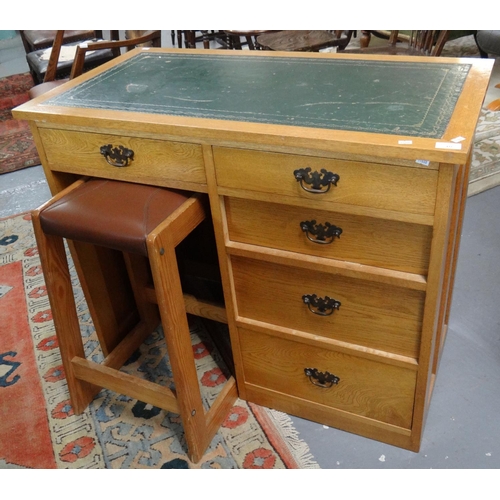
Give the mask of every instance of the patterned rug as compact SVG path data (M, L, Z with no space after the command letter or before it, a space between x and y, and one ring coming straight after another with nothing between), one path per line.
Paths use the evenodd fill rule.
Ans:
M481 112L476 129L469 181L468 196L472 196L494 187L500 185L500 111L490 111L484 108ZM481 57L473 35L467 36L448 41L445 45L442 54L443 57Z
M486 190L500 185L500 111L491 111L483 109L479 118L474 141L474 146L469 179L468 196L476 195Z
M287 415L238 400L213 440L200 464L192 464L187 457L183 432L179 416L121 395L103 389L82 415L74 415L70 403L39 259L29 214L21 214L0 221L0 468L73 469L104 468L152 469L167 468L221 468L228 469L319 468L309 451L307 444L301 440ZM223 386L225 369L220 356L213 346L202 323L196 321L191 326L192 341L205 405L209 406ZM162 332L158 328L128 362L124 370L146 378L154 377L165 384L172 384L168 357L163 347ZM97 361L101 354L82 291L73 269L73 280L86 355Z
M12 116L11 110L16 107L29 100L28 91L33 85L33 80L29 73L10 76L0 79L0 174L13 171L40 164L39 158L28 123L23 120L15 120Z

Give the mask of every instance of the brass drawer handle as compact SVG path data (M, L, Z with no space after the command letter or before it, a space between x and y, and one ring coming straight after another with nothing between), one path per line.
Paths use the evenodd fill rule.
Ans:
M129 166L129 162L131 162L134 158L134 151L120 145L115 147L114 148L111 144L100 146L100 152L105 158L108 164L117 167L124 167Z
M321 244L331 244L336 236L338 239L342 233L342 229L328 222L317 224L315 219L311 221L304 221L300 223L300 227L310 241L314 243Z
M317 315L324 316L331 316L336 308L338 310L341 305L340 302L327 296L323 298L319 297L315 294L307 294L302 297L303 301L308 307L311 312Z
M302 188L307 192L315 194L326 194L330 189L332 184L336 186L340 178L338 174L333 173L321 168L321 172L316 171L311 174L311 167L294 170L294 174L295 178L300 184ZM310 188L305 185L311 186Z
M340 378L332 374L327 371L323 372L319 372L316 368L305 368L304 371L305 375L308 377L312 384L321 388L330 388L334 385L336 385L340 382Z

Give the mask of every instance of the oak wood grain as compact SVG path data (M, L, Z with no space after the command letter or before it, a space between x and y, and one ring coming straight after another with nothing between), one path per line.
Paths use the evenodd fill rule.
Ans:
M413 411L413 397L415 385L415 372L354 357L325 349L316 349L310 346L252 332L240 330L246 382L284 394L289 394L301 399L303 407L310 401L405 428L410 428ZM328 372L340 378L339 383L329 388L318 387L312 384L304 372L304 368L316 368L322 372Z
M368 347L416 358L420 348L420 334L425 294L421 292L378 284L370 281L358 280L318 272L314 268L306 269L298 269L255 260L232 257L232 263L236 296L238 303L238 316L289 328ZM328 316L321 316L311 311L301 298L307 294L315 294L320 298L329 297L340 302L340 307Z
M161 179L168 179L169 187L174 187L190 189L194 186L201 186L196 190L207 189L202 187L206 184L204 165L200 146L188 143L155 140L118 135L89 133L48 129L41 129L40 133L48 163L53 170L126 181L141 179L143 183L161 185L166 182ZM100 152L100 147L109 144L116 146L123 146L133 151L135 155L127 167L116 167L109 164Z
M411 273L426 275L429 259L432 228L426 225L408 224L376 218L360 216L307 208L290 206L276 203L265 203L232 197L226 199L226 211L230 240L250 244L282 249L308 255L349 261ZM301 222L314 222L313 226L329 224L339 227L342 231L339 237L326 238L327 243L317 243L309 239L306 232L301 229ZM314 235L308 235L314 240Z
M266 193L270 195L282 195L310 200L323 199L337 203L422 214L433 214L437 181L437 171L359 162L339 161L330 159L225 148L214 148L217 182L220 187L238 188ZM324 169L340 176L337 185L332 185L328 192L317 194L306 193L294 176L294 170L310 168L312 172L320 172ZM404 210L401 204L401 199L405 199Z

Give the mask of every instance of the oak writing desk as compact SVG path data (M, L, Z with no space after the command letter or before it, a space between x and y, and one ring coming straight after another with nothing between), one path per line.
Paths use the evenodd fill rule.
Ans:
M52 193L57 193L81 174L209 193L239 393L243 399L418 452L423 426L447 328L475 127L489 79L492 61L476 59L369 57L363 55L138 49L16 109L15 117L29 120ZM90 307L98 314L97 329L104 350L118 343L122 330L115 313L132 307L116 256L78 245L75 249L77 267Z

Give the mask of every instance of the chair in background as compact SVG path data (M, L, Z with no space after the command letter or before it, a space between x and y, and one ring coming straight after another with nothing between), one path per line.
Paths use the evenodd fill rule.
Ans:
M197 48L201 43L204 49L214 48L223 49L241 49L245 46L252 50L259 48L256 42L256 37L262 34L270 33L274 33L279 30L171 30L172 44L180 48Z
M155 30L153 31L148 31L134 38L129 38L124 40L102 41L78 46L70 75L70 79L74 78L82 74L89 53L101 50L112 50L115 58L121 54L120 49L123 48L128 51L140 46L144 46L161 47L161 30Z
M19 31L26 54L42 49L51 47L54 43L57 32L57 30L21 30ZM65 30L63 43L68 44L76 42L94 39L103 39L103 34L102 30Z
M211 41L218 41L226 37L223 32L219 30L171 30L172 43L175 47L177 41L177 48L190 48L192 49L197 48L197 44L202 43L204 49L209 49Z
M377 38L383 39L385 40L389 40L391 33L390 31L378 30L360 30L360 34L359 41L360 48L367 48L369 45L373 34Z
M91 43L98 40L95 38L66 43L65 38L66 30L58 30L51 47L30 52L26 55L26 59L35 84L43 83L49 64L54 46L56 51L59 46L59 52L55 69L55 76L51 79L62 79L68 77L71 69L77 46L83 43ZM85 63L85 70L98 66L116 57L116 53L111 50L103 48L92 53L87 59ZM118 40L119 34L118 30L114 30L109 32L111 40ZM62 40L60 34L62 32Z
M125 35L125 39L128 40L138 38L147 34L152 30L124 30ZM160 47L161 45L161 39L159 40L155 39L155 40L143 43L144 44L140 44L137 46L145 47L149 46L150 47ZM120 39L119 35L116 39L118 40Z
M175 40L177 43L177 48L196 48L197 42L202 42L204 48L208 49L210 40L208 36L208 30L203 31L189 30L171 30L172 42L175 47ZM201 32L201 35L196 34Z
M74 78L82 74L86 68L85 63L87 59L87 53L93 51L109 51L111 56L107 61L120 55L122 48L130 50L142 44L146 44L150 43L157 48L161 45L161 30L149 31L139 37L122 40L100 41L83 44L77 46L74 58L71 62L71 67L67 78L56 79L58 75L57 71L64 33L64 30L59 30L55 39L45 73L43 83L34 86L29 92L30 97L34 98L66 82L70 79Z
M302 51L315 52L332 47L337 47L338 52L344 50L350 41L354 30L284 30L274 33L264 34L257 37L257 43L263 50L282 51Z
M361 35L359 41L360 48L364 48L368 47L373 36L378 39L389 40L391 34L391 30L360 30ZM447 42L451 42L462 38L472 36L475 40L477 48L480 51L476 38L477 30L449 30L449 34ZM408 41L411 31L400 30L399 33L399 37L404 41ZM486 57L482 54L483 57Z
M399 30L392 30L387 32L388 38L388 43L380 46L363 47L364 43L361 41L361 48L357 49L348 49L344 51L347 53L377 54L384 55L410 55L431 56L438 57L441 53L445 44L449 37L449 30L415 30L411 31L407 34L401 34ZM385 35L380 37L384 39Z
M492 55L495 57L500 57L500 30L478 30L477 32L476 41L480 49L482 55L487 56ZM500 98L495 100L485 106L490 110L493 111L500 111ZM494 87L500 88L500 83Z
M223 30L226 35L226 39L220 41L224 48L231 49L241 50L245 44L250 50L260 49L259 45L256 41L257 37L269 33L276 33L280 30Z

